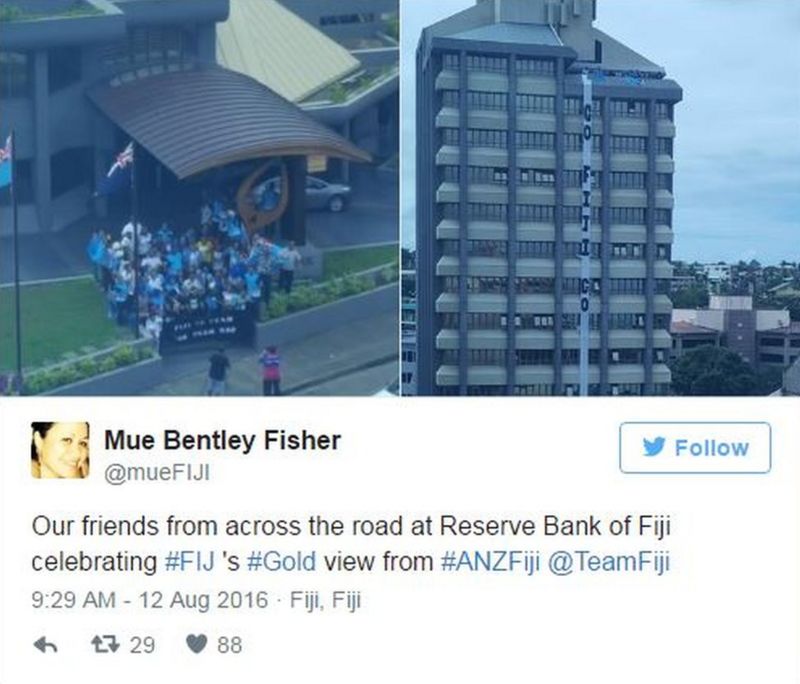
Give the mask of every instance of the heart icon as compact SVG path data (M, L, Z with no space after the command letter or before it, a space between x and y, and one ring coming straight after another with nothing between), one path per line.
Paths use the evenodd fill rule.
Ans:
M188 647L193 653L198 654L204 650L207 644L208 640L206 635L202 634L198 635L190 634L186 638L186 642Z

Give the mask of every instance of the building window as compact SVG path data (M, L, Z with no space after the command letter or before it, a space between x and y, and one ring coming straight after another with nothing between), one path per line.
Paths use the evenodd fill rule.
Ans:
M564 102L565 104L565 114L581 116L583 113L583 99L578 97L567 97ZM593 117L598 119L601 115L601 102L597 99L593 99Z
M127 40L105 46L100 52L100 59L106 69L113 73L120 73L136 69L145 75L149 72L157 73L166 70L178 70L186 60L196 56L196 44L193 36L175 27L148 26L135 28L130 33Z
M646 225L647 210L643 208L619 207L611 207L611 223L627 225Z
M506 366L507 354L506 350L482 349L471 349L469 352L468 361L470 365L485 366Z
M565 248L565 257L570 258L578 258L582 256L582 244L579 242L566 242L564 246ZM590 254L591 258L600 258L601 244L596 242L590 243Z
M502 57L492 57L483 55L467 54L467 69L473 71L480 71L506 73L508 69L508 63L506 58Z
M667 190L672 192L673 188L673 180L672 174L657 173L656 176L656 188L660 190Z
M580 362L580 351L577 349L564 349L562 352L562 362L566 365L578 365ZM599 350L593 349L589 349L589 363L596 366L599 362Z
M583 186L583 172L579 170L568 170L564 172L565 187L580 188ZM602 172L598 171L591 171L592 188L598 188L602 182Z
M499 240L467 240L467 252L468 256L492 257L507 257L507 242ZM444 240L442 243L442 250L444 255L449 256L460 256L460 242L457 240Z
M467 389L467 396L503 396L506 394L505 385L470 385Z
M467 314L467 325L468 329L485 330L499 330L504 328L502 319L507 318L497 313L485 313L479 312L477 313L471 313Z
M615 259L642 259L645 255L645 245L637 243L613 243L611 247L611 256Z
M517 94L516 101L518 111L527 112L543 113L552 114L555 110L555 98L552 96L539 95Z
M508 93L476 91L468 91L467 98L469 108L475 110L507 110L508 106Z
M63 47L61 48L53 48L48 51L48 84L49 92L53 93L80 81L82 77L81 48Z
M554 315L531 314L523 314L519 316L520 322L520 327L524 329L534 329L553 330L555 323Z
M582 207L578 206L565 206L563 209L563 218L565 223L575 223L580 224L582 220ZM600 222L601 218L601 208L594 205L591 209L591 218L592 222Z
M611 187L614 189L646 189L647 174L639 172L611 172Z
M503 204L469 203L467 207L467 218L477 220L488 220L505 221L507 217L507 205ZM442 218L446 219L459 220L459 211L460 205L457 203L440 203Z
M409 363L414 363L416 359L416 356L414 352L409 350L401 351L401 358L402 362Z
M564 135L565 145L565 149L568 151L581 151L583 148L583 136L580 134L572 133L568 133ZM592 137L592 152L600 152L602 144L602 135L598 134L594 134Z
M519 168L518 171L518 183L522 185L528 185L543 186L547 187L555 185L555 172L551 170Z
M451 107L458 108L460 105L460 95L459 91L455 90L445 90L441 92L442 104L443 107Z
M443 69L456 70L460 69L460 55L457 53L445 53L442 59Z
M460 167L453 165L447 165L442 167L441 168L441 176L442 182L447 182L456 183L460 182Z
M551 76L555 74L555 63L553 60L543 59L519 58L516 61L516 69L518 74L523 75L540 75Z
M2 51L0 55L0 92L5 98L24 97L29 95L31 83L31 64L27 53L9 52Z
M552 384L536 384L534 385L516 385L514 388L514 396L552 396L554 393L554 388Z
M451 145L458 146L460 143L460 130L456 128L441 128L442 145Z
M63 150L51 157L51 189L53 198L59 196L70 190L85 184L90 184L93 180L93 150L89 147L82 147Z
M492 171L492 183L497 184L504 185L508 184L508 167L495 167Z
M518 221L543 222L548 223L554 221L555 211L555 207L550 205L540 205L518 204L516 207L516 216Z
M670 226L671 224L671 216L672 212L668 209L656 209L654 215L654 219L656 224L660 224Z
M622 153L645 154L647 151L647 138L639 136L620 136L612 135L611 142L611 152Z
M671 244L657 244L656 249L656 258L662 260L671 260Z
M467 129L467 144L471 147L480 147L503 148L507 147L507 141L508 135L506 131L491 129Z
M554 353L552 349L546 350L525 350L519 349L515 351L515 359L517 365L526 366L552 365L554 360Z
M552 294L554 291L554 278L520 277L515 279L516 285L516 292L520 294Z
M562 330L577 330L580 325L580 314L562 314ZM601 318L600 314L590 314L590 330L600 330Z
M565 294L580 294L582 289L581 285L582 281L581 278L570 278L563 278L563 290ZM600 292L601 284L599 279L591 279L591 291L594 295Z
M554 253L555 242L543 241L519 241L517 244L517 254L518 258L552 258Z
M611 113L613 117L636 118L646 118L647 114L647 102L638 100L611 100Z
M669 138L659 137L656 141L656 150L657 154L663 155L667 155L672 156L673 152L673 139Z
M516 146L521 149L553 150L555 143L555 135L551 133L532 131L516 131Z
M666 102L656 102L656 117L659 119L664 119L673 120L673 107L672 103Z

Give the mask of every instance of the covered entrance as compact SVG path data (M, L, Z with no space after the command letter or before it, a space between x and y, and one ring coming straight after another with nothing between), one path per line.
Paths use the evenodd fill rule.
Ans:
M213 65L197 65L178 71L136 78L131 75L91 89L88 94L97 107L148 154L138 157L143 160L143 183L152 183L161 197L173 193L176 198L197 198L198 213L203 190L209 187L222 188L232 194L242 220L251 232L270 225L278 236L301 245L306 242L305 180L308 156L322 156L358 162L370 162L370 155L307 115L302 110L251 78ZM273 206L256 206L250 190L267 177L276 174L282 177L280 201ZM166 202L166 210L183 204ZM166 174L153 162L159 162L170 174Z

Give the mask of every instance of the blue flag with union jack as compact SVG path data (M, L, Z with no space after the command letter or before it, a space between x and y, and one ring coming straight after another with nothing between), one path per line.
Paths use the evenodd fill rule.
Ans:
M9 135L3 148L0 148L0 188L11 185L12 181L12 137Z
M117 155L114 162L111 166L105 177L101 180L95 194L99 196L110 195L130 187L131 177L134 159L133 141L118 155Z

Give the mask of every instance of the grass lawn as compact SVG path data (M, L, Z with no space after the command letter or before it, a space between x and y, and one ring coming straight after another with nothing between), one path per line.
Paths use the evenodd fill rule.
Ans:
M323 279L328 279L359 272L383 265L399 261L399 248L395 245L378 246L331 251L324 253Z
M38 285L23 286L20 293L22 316L22 344L23 366L28 369L57 362L72 354L90 353L94 349L101 349L123 339L128 339L132 336L107 318L103 294L91 278ZM0 372L13 370L15 366L15 342L14 289L5 287L0 290Z

